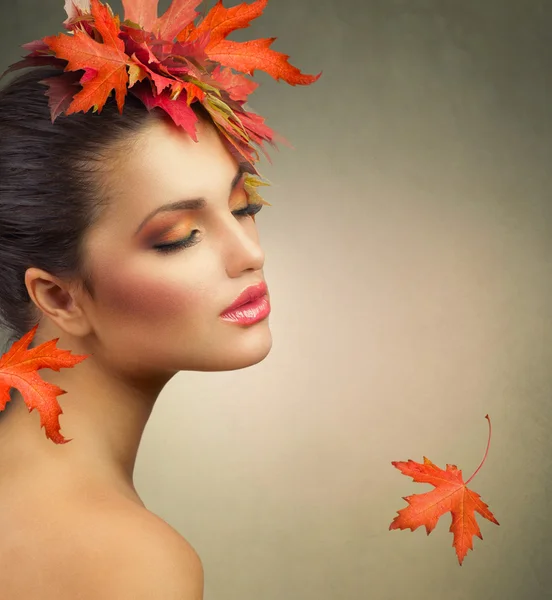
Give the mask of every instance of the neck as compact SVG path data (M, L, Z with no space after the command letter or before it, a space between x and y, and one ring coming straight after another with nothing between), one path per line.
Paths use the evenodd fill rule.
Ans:
M57 385L68 392L57 397L64 413L60 416L61 434L70 441L65 444L56 444L46 438L44 429L40 427L40 417L35 409L30 415L18 391L14 393L5 414L0 418L0 472L3 476L23 474L27 477L35 473L42 478L47 476L54 482L66 482L69 486L97 484L113 488L137 502L142 503L134 487L134 469L141 438L157 397L168 380L131 382L102 370L92 356L73 368L58 372L42 369L39 374L45 381Z

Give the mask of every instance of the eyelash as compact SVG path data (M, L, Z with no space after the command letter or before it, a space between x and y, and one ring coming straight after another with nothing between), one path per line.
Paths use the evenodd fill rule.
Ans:
M193 246L196 242L195 241L196 234L199 230L193 230L187 238L173 243L155 246L153 247L158 253L166 254L177 251L181 249ZM234 211L232 214L239 218L252 216L258 213L262 208L263 204L250 204L245 208L238 211Z

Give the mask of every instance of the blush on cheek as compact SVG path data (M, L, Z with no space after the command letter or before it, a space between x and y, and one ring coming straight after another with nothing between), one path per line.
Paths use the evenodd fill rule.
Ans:
M99 300L102 305L101 310L109 312L112 317L119 319L145 320L149 324L171 321L175 322L185 314L197 313L201 306L201 294L196 287L186 283L183 277L181 281L167 279L166 275L159 274L155 276L148 270L145 274L116 272L112 271L102 276L102 280Z

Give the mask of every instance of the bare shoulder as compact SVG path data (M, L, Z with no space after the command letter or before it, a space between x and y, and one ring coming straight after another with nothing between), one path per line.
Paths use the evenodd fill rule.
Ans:
M5 555L11 566L0 573L1 600L18 600L25 597L40 600L158 600L202 600L204 583L203 566L197 553L188 541L160 517L133 502L108 498L104 500L61 502L54 508L46 511L39 509L40 516L18 526L18 537L29 541L15 556L12 547L9 553L0 551L0 559Z
M97 588L91 598L101 597L106 600L155 600L159 598L166 600L202 600L204 583L203 566L197 553L188 541L167 523L156 515L137 505L121 510L114 509L96 520L95 526L87 535L84 541L89 570L86 579Z
M171 600L202 600L204 575L201 560L191 544L177 531L162 519L139 504L104 490L88 490L80 495L46 493L39 487L36 494L25 493L15 500L10 496L0 494L0 532L0 587L2 600L20 600L27 597L37 600Z
M70 489L37 478L24 484L0 486L0 600L99 600L202 600L204 575L201 560L192 545L176 530L161 518L137 503L106 487L92 486Z

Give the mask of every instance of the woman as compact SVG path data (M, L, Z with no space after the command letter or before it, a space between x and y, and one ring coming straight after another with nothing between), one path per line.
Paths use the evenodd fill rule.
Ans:
M59 338L57 346L81 357L75 367L41 373L42 379L64 391L62 431L70 433L70 441L50 426L61 412L53 401L40 413L48 438L29 414L31 391L11 377L12 398L0 421L0 584L3 599L129 599L197 600L203 597L203 571L200 559L188 542L164 521L146 509L133 485L133 472L140 439L159 393L170 379L181 370L217 371L239 369L263 361L271 348L269 297L263 274L264 257L253 216L263 205L251 186L254 160L246 160L251 142L271 138L246 112L241 115L249 140L233 143L213 106L202 99L200 83L213 82L213 72L202 71L197 52L190 63L199 92L189 107L195 112L195 133L176 119L171 107L154 103L161 95L154 76L168 75L135 53L127 54L133 43L149 44L134 31L121 27L119 38L126 40L125 70L141 68L140 93L131 95L128 81L122 112L120 87L95 105L96 112L66 108L63 116L54 115L54 84L47 99L43 82L76 73L83 91L102 72L96 63L60 66L64 53L48 37L49 53L33 51L36 66L47 56L54 68L36 68L8 84L0 97L0 261L3 266L0 311L13 339L19 339L37 322L39 326L31 347ZM98 0L92 0L91 12L84 2L69 8L66 26L75 28L63 43L75 44L86 36L107 45L109 29L118 24ZM178 31L166 21L183 2L175 0L163 18L148 16L145 2L126 1L124 18L158 34ZM236 22L249 9L248 20L261 13L267 0L226 10L217 4L219 22ZM182 111L193 90L178 83ZM238 114L242 104L223 92L222 99ZM148 50L161 60L153 43ZM215 14L208 23L214 29Z

